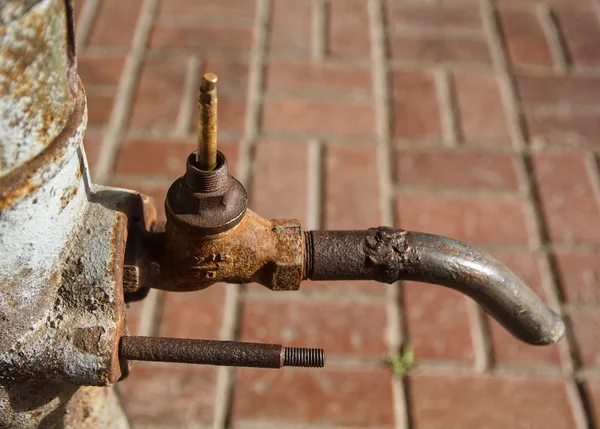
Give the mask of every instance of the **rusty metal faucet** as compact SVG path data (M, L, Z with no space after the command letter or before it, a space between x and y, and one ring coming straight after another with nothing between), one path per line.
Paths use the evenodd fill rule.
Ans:
M551 344L562 338L564 323L522 281L491 256L448 238L384 227L359 231L303 231L296 220L266 220L248 208L247 194L242 184L229 174L227 158L217 150L217 77L205 74L199 93L199 148L185 160L185 173L170 186L165 202L166 224L155 223L155 207L149 198L135 191L95 185L91 180L82 142L87 120L87 101L77 70L72 0L0 1L0 73L5 82L0 87L0 353L0 427L128 428L128 422L114 391L92 386L110 386L127 376L129 359L276 368L286 366L323 367L323 349L289 348L277 345L191 339L128 337L125 307L126 300L143 299L150 287L179 292L203 289L217 282L240 283L257 282L273 290L298 290L302 280L350 280L371 279L388 283L411 280L442 285L469 295L520 339L533 344Z
M139 283L128 289L134 291L141 286L173 291L189 291L203 289L218 282L239 283L257 282L275 291L299 289L302 280L374 280L387 283L406 280L437 284L454 289L471 297L515 336L530 344L542 345L555 343L564 335L565 327L558 315L547 307L514 273L491 256L453 239L429 234L382 227L358 231L303 231L296 220L267 220L247 208L248 200L245 188L229 173L226 156L217 150L216 134L217 124L216 75L207 72L200 87L198 109L198 149L187 158L184 175L175 181L168 191L165 203L167 220L164 232L150 235L153 244L140 244L150 261L142 265L161 268L150 272L142 272ZM135 340L128 338L122 342L121 354L124 358L228 365L283 366L285 353L281 346L248 344L233 342L185 343L175 339ZM299 355L306 358L295 361L302 366L323 366L323 352L319 349L298 349ZM231 350L247 347L250 354L263 350L264 361L252 357L247 360L229 359ZM207 352L213 360L204 357Z

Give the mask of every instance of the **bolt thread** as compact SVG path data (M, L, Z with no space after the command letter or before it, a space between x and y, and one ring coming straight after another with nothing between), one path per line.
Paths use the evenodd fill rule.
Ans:
M221 152L217 152L217 167L211 171L200 170L196 163L196 150L187 159L185 180L192 192L201 192L208 193L215 192L223 188L229 183L228 166L227 160Z
M303 276L303 280L312 278L314 248L312 231L304 231L304 244L305 250L304 255Z
M283 366L296 367L318 368L323 367L325 358L323 349L310 348L306 348L284 347L284 359Z

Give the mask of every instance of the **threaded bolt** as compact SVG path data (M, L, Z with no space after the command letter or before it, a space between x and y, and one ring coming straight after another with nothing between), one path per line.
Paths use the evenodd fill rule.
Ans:
M296 367L319 368L324 367L324 362L325 358L323 349L311 348L284 347L284 355L283 366Z

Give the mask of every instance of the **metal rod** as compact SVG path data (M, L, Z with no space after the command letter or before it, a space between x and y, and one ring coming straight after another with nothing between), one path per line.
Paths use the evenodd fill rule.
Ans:
M121 358L132 360L167 362L244 367L279 368L286 366L299 367L324 367L324 349L296 348L284 347L280 345L242 342L154 337L125 336L121 338L119 352Z
M216 84L218 80L217 76L212 73L204 73L199 91L198 104L198 149L196 157L197 166L200 170L211 171L215 169L217 165L217 108L218 104Z
M312 280L374 280L391 283L401 280L409 280L440 285L454 289L472 298L514 335L527 343L539 345L552 344L561 339L565 331L565 325L559 316L545 305L543 301L508 268L488 254L477 250L464 243L446 237L382 227L361 231L312 231L305 234L305 277Z

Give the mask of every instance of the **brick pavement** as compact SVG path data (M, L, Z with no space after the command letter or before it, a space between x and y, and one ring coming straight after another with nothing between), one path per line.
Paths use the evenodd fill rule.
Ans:
M568 337L557 346L541 349L518 343L463 296L441 288L408 283L388 287L370 282L307 284L300 293L276 294L255 286L219 286L186 295L156 293L129 309L131 331L139 334L268 341L328 349L328 367L322 371L233 369L157 364L135 364L129 379L118 385L135 428L299 428L498 428L592 429L600 427L600 175L598 165L600 130L600 3L595 0L140 0L78 0L77 7L79 66L89 100L89 126L84 141L95 181L133 188L154 196L161 208L166 188L182 172L184 156L194 147L195 89L203 70L215 71L220 76L220 143L236 174L249 190L252 208L267 217L296 217L308 228L364 228L386 223L475 242L508 264L569 321ZM414 346L416 365L405 377L394 377L385 361L405 343Z

